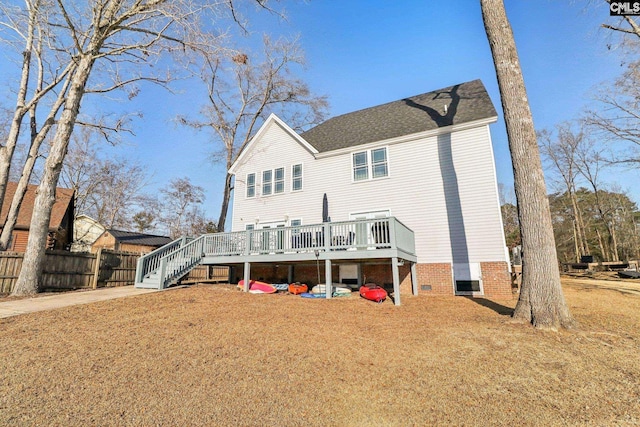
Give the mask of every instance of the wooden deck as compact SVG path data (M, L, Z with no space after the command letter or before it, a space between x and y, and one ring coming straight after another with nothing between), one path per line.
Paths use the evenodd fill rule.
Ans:
M394 289L394 303L400 304L400 284L398 266L405 262L410 262L413 294L417 294L415 241L413 231L393 217L376 219L326 223L291 227L282 227L236 232L208 234L192 240L184 239L167 244L168 251L157 250L140 260L136 282L138 287L166 287L196 265L219 265L242 268L247 292L252 264L297 263L323 262L325 266L325 283L332 283L331 268L333 262L361 263L384 260L391 263ZM325 297L331 298L330 286Z

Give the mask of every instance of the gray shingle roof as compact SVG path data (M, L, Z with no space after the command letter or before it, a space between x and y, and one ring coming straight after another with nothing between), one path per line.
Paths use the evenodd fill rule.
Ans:
M334 150L431 130L446 126L455 125L498 116L483 84L479 79L423 94L331 118L301 135L308 142L321 152Z
M159 247L171 242L172 240L170 237L153 235L110 229L108 231L118 242L137 245L150 246L157 246Z

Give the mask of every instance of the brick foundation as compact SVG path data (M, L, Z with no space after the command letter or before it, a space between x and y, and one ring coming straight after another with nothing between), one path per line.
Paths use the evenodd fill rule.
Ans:
M418 292L422 295L455 295L451 263L438 263L422 264L418 263L416 267L418 282ZM481 266L484 293L483 297L498 299L512 299L511 279L506 262L482 262ZM288 283L288 265L251 265L251 278L270 283ZM393 282L391 265L390 264L362 264L363 283L371 282L383 285L391 291ZM318 283L317 265L304 265L295 265L293 271L293 281L298 281L312 286ZM408 294L412 293L410 269L409 262L399 267L399 273L401 285L401 294ZM332 266L332 282L339 282L339 267L335 262ZM320 284L325 282L325 264L320 262ZM235 268L234 273L236 282L242 278L242 268Z
M509 299L513 298L513 293L511 283L511 277L508 270L508 266L506 262L485 262L481 264L483 282L484 294L486 297L498 299Z

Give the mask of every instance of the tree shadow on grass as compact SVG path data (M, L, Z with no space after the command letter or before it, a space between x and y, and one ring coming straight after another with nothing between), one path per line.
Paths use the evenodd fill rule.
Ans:
M505 316L513 316L514 308L502 305L490 300L483 298L475 298L470 296L466 296L467 299L479 305L483 306L492 310L496 312L497 314Z

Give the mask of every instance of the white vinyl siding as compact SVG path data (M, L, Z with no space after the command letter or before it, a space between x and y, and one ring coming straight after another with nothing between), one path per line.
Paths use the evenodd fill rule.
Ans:
M448 134L436 135L381 147L375 147L317 159L280 127L273 125L264 134L253 155L248 152L246 164L235 171L238 177L252 171L261 171L284 165L304 164L304 191L289 191L279 196L262 199L234 197L232 230L243 230L245 224L259 217L261 222L277 221L286 218L304 218L305 224L322 223L322 194L327 193L331 221L348 221L350 213L388 210L415 233L417 256L420 263L455 263L506 262L493 156L488 124L478 126ZM354 183L354 157L355 152L367 153L368 179ZM371 152L384 147L388 177L384 179L372 179L371 168L377 164L383 170L384 161L373 162Z
M303 186L303 164L296 164L292 166L292 184L291 191L298 191L302 190Z

